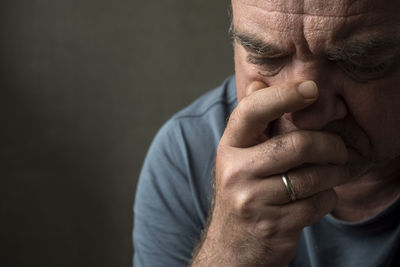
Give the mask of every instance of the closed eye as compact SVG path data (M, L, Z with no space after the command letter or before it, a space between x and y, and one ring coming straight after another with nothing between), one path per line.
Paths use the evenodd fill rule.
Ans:
M361 82L366 82L370 80L376 80L384 77L391 66L390 62L386 62L373 65L367 65L369 64L362 65L351 63L350 62L338 61L337 64L342 70L348 76L356 81Z
M289 56L287 55L275 57L264 57L256 55L250 54L247 56L247 60L249 63L257 66L263 74L268 75L274 75L278 72L280 71L287 61Z

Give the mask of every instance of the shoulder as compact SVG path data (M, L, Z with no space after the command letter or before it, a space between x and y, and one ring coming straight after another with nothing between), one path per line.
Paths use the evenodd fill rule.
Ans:
M231 76L224 81L220 86L210 91L199 98L182 110L177 113L163 125L153 142L152 147L156 146L160 148L162 147L167 150L169 155L173 155L182 168L193 177L198 173L197 166L200 170L205 168L204 163L208 162L212 159L215 149L224 130L228 119L237 102L236 97L236 88L235 77ZM191 170L186 168L192 166Z
M153 141L146 157L139 179L135 200L134 213L134 229L135 263L142 267L147 263L152 266L185 266L190 259L193 248L200 235L207 217L212 191L212 172L217 145L225 127L225 123L236 103L236 86L234 82L234 77L230 77L219 87L202 96L186 108L176 114L164 124Z
M170 119L175 120L181 120L193 118L199 118L216 115L218 114L218 111L226 111L230 113L236 104L237 99L236 94L236 85L234 76L230 76L218 87L210 91L199 98L190 105L182 110L176 114Z
M166 193L170 202L174 197L170 195L178 188L190 194L197 207L196 209L201 218L201 222L205 220L204 216L207 212L212 180L211 174L213 169L216 149L225 127L226 122L236 103L236 86L234 76L225 80L222 85L204 95L182 110L177 113L163 125L152 142L144 163L138 185L138 193L141 193L144 184L152 185L146 189L160 188L157 194Z
M139 179L136 197L137 205L150 196L152 200L157 198L167 200L170 204L177 201L186 205L195 205L190 210L196 213L200 224L205 222L208 210L213 180L212 174L215 160L216 149L225 127L226 122L236 102L236 86L233 77L229 77L217 88L207 93L176 114L164 124L155 137L146 156ZM148 201L142 202L147 206ZM171 206L176 207L176 203Z
M236 104L236 85L234 75L226 79L220 86L210 91L199 98L182 110L177 113L164 124L155 138L150 149L149 154L153 150L157 150L156 156L166 154L172 160L178 164L177 167L191 179L198 181L207 177L206 173L213 164L215 151L226 125L227 120Z

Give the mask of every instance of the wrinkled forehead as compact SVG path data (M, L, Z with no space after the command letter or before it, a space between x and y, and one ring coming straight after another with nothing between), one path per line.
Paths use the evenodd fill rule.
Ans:
M255 8L259 8L271 12L277 12L297 14L302 14L320 16L347 16L356 15L364 13L370 13L390 11L400 8L400 1L396 0L232 0L233 6L251 6Z
M280 12L315 15L336 16L341 16L352 15L375 10L378 8L382 8L390 4L398 5L398 0L233 0L233 5L243 4L243 5L256 7L273 12Z
M290 35L291 39L302 38L313 43L329 42L335 39L343 39L349 36L382 34L391 35L400 35L400 0L233 0L232 2L234 27L242 29L249 33L259 35L264 32L268 35L266 38L272 35L279 36L281 39Z

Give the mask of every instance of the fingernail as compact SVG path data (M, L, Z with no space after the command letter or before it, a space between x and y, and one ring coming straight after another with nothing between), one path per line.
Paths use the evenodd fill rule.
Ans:
M299 92L304 98L309 99L316 98L318 94L318 89L316 83L312 81L304 81L306 82L302 82L298 87L298 90Z

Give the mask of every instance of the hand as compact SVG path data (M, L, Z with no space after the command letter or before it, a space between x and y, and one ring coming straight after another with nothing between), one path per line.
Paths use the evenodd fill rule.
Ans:
M216 165L216 190L214 204L208 228L203 237L203 242L191 266L284 266L294 257L301 232L303 228L316 222L326 214L333 210L336 204L336 194L332 188L347 181L349 176L345 164L347 160L347 150L341 138L330 133L300 130L276 136L269 139L264 135L269 123L286 113L300 110L312 104L318 98L318 90L314 82L308 81L301 84L292 83L260 89L265 86L259 82L252 83L248 89L249 94L241 100L232 114L218 147ZM297 201L291 201L282 180L282 173L286 173L293 187Z

